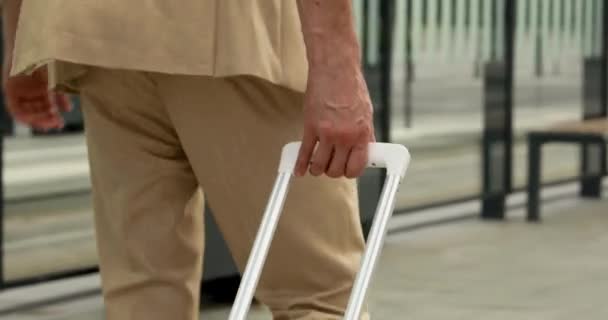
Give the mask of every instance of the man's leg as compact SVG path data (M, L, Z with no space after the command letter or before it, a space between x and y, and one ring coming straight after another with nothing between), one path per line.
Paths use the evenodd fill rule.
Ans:
M163 105L157 97L152 82L142 73L93 69L84 79L82 85L83 108L92 178L97 239L107 319L114 320L148 320L159 319L191 320L198 319L199 283L201 275L203 243L202 196L196 180L168 118Z
M202 77L159 76L159 89L168 106L170 116L216 217L219 226L241 270L246 262L276 176L281 148L285 143L300 139L302 123L302 95L251 77L240 77L221 80ZM345 309L364 246L364 241L360 225L356 184L353 180L307 177L293 179L285 206L257 292L257 297L272 309L275 319L340 319Z

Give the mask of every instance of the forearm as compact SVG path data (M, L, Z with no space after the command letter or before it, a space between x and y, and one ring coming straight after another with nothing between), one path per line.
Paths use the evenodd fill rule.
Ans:
M332 68L336 68L345 71L360 67L360 49L356 33L351 0L297 0L302 26L302 30L307 52L307 56L311 70Z
M8 59L12 58L17 27L22 0L3 0L2 15L3 43L5 62Z

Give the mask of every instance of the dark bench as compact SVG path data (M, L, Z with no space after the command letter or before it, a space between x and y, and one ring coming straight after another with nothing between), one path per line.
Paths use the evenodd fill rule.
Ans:
M545 129L528 132L528 179L527 192L528 196L527 209L527 220L532 221L540 221L539 204L539 197L541 182L541 149L544 144L555 142L562 143L575 143L583 146L581 186L581 196L586 197L600 198L601 194L601 179L606 173L606 145L608 141L608 119L604 118L597 119L572 121L559 123ZM594 158L601 161L586 161L591 159L585 159L595 151Z

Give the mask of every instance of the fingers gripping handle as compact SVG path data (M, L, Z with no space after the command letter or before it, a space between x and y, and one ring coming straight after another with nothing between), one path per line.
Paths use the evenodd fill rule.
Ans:
M410 161L410 154L407 148L400 144L384 143L369 143L369 157L367 166L375 168L386 168L389 175L399 175L403 180ZM281 157L281 161L279 167L279 172L284 173L293 173L298 156L301 144L301 142L293 142L284 146Z

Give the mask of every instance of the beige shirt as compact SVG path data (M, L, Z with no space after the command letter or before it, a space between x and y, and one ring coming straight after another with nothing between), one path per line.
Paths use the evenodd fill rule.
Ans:
M252 75L301 92L305 89L307 76L307 63L296 0L23 0L17 35L13 65L13 74L30 71L39 66L51 63L51 71L60 83L83 70L80 66L92 65L96 66L167 73L213 76Z

